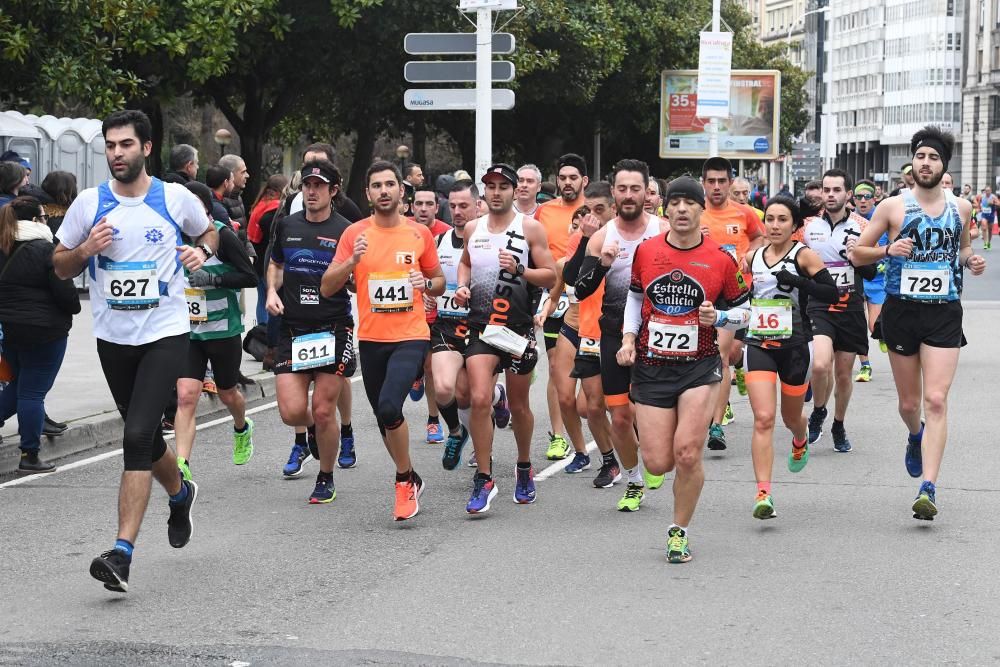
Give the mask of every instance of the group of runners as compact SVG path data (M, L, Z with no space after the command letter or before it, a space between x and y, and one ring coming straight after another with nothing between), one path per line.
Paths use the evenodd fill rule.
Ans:
M579 474L593 467L582 427L585 420L601 458L592 485L606 489L625 482L616 508L630 513L673 471L673 518L666 531L666 558L673 564L691 560L690 528L704 482L703 449L724 450L731 372L753 411L754 518L775 517L772 477L777 412L790 433L787 469L800 474L827 427L828 403L833 400L832 443L838 453L853 449L845 428L855 356L867 353L870 332L862 281L884 276L885 299L874 333L886 344L908 438L902 448L907 472L921 480L912 515L929 521L937 514L936 483L947 435L947 397L963 341L960 297L964 270L980 275L986 264L970 247L971 204L941 188L954 140L935 128L924 128L911 139L914 186L870 209L869 186L834 168L822 176L822 212L810 215L790 196L773 196L760 213L731 197L733 169L723 157L706 160L699 178L683 176L664 184L651 180L646 163L626 158L616 163L607 181L590 181L583 157L567 153L557 162L558 199L535 207L539 169L493 164L478 182L460 180L447 195L453 226L433 235L434 214L402 217L403 179L394 163L376 160L364 176L372 215L352 224L335 211L342 175L330 160L307 155L301 171L303 209L274 223L267 276L267 311L282 321L274 362L280 419L301 434L283 474L297 477L312 457L320 467L308 503L327 504L335 499L334 468L355 466L358 456L341 425L350 423L349 380L360 365L364 389L395 470L392 516L397 522L415 518L428 485L414 469L403 403L425 369L447 431L441 466L454 471L464 460L475 468L465 512L486 514L504 485L518 505L537 501L531 445L536 421L528 398L542 339L548 360L550 438L545 458L566 461L565 473ZM91 574L112 591L126 592L135 542L155 477L169 495L168 542L179 549L191 539L198 488L190 469L195 404L208 361L233 420L233 463L245 464L253 454L253 426L237 389L241 319L237 291L251 285L242 245L194 190L151 178L143 165L152 148L149 120L138 111L122 111L103 122L111 181L81 194L66 215L52 262L61 277L88 270L97 344L107 381L125 421L117 541L91 563ZM166 445L159 422L173 388L178 389L177 452ZM495 430L509 421L517 447L514 462L498 461L493 450ZM813 411L803 413L811 390Z

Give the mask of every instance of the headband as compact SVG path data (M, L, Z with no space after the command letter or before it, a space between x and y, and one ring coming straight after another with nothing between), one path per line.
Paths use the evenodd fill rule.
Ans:
M947 150L942 142L935 137L927 137L918 142L914 149L914 154L923 147L930 148L936 151L944 164L946 170L951 157L951 152Z
M862 192L868 192L874 195L875 191L874 188L866 184L858 184L854 190L855 194Z

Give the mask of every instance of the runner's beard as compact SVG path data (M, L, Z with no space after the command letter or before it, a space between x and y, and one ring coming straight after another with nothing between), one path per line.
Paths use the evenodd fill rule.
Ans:
M145 164L145 157L141 155L136 160L130 161L126 161L126 171L120 175L115 172L113 165L109 165L112 174L116 181L127 184L133 183L143 171Z
M624 200L618 208L619 216L623 221L631 222L636 220L645 213L643 206L632 200ZM632 207L632 211L627 213L624 206L631 205Z
M579 197L581 190L577 190L570 187L561 191L561 196L565 202L569 202L576 201ZM567 189L572 193L572 197L567 197Z
M943 170L939 173L935 174L925 175L917 171L912 172L916 184L925 189L933 189L938 187L945 173Z

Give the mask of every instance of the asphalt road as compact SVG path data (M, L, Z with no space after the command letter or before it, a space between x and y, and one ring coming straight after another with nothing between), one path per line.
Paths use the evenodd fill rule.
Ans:
M353 664L841 664L852 663L979 664L1000 662L997 511L1000 455L991 438L992 392L1000 361L989 353L1000 323L1000 267L991 267L984 278L967 280L966 347L951 397L950 442L938 491L940 514L936 522L915 522L909 508L918 485L902 467L905 431L895 411L895 396L885 356L875 351L873 382L857 386L846 424L855 451L836 455L827 436L814 449L807 469L794 477L783 466L789 436L779 430L774 496L779 518L763 523L750 517L755 488L748 449L752 418L746 400L733 393L737 421L726 429L731 447L721 455L706 453L707 484L691 530L692 563L668 566L664 556L665 531L671 520L670 484L648 494L640 513L622 514L614 510L623 488L597 490L590 485L594 470L573 477L559 471L538 483L538 503L520 507L511 502L514 448L510 430L498 434L499 501L485 517L465 515L472 469L447 472L439 466L441 448L412 437L415 466L429 485L418 518L400 525L391 521L392 469L358 382L354 386L359 467L334 473L339 497L327 507L306 504L317 467L296 481L280 478L292 439L273 408L256 413L256 455L244 468L232 466L227 423L201 430L192 461L200 487L194 540L183 550L170 549L165 536L166 498L157 489L136 549L128 595L109 594L87 574L89 560L113 543L120 457L114 456L0 490L0 557L5 575L0 586L0 665L93 664L248 665ZM545 469L544 361L532 394L536 418L536 469ZM410 423L422 429L424 406L408 402Z

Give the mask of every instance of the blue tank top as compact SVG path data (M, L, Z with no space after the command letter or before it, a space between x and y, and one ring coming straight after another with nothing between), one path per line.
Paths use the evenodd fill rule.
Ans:
M908 238L913 239L913 249L909 258L890 256L885 273L887 294L906 300L926 302L946 302L959 300L962 289L963 272L959 263L960 243L963 226L954 196L946 196L944 212L936 218L929 215L923 210L910 190L906 189L902 193L905 210L899 236L895 239Z

